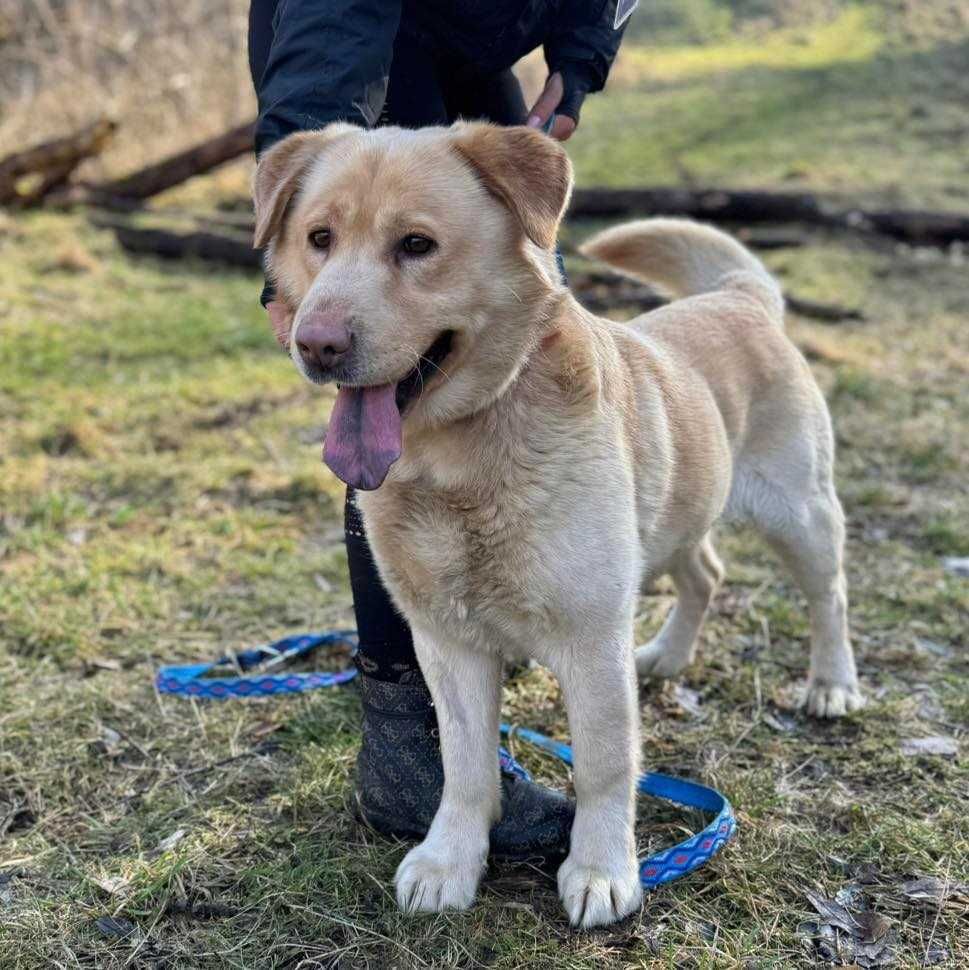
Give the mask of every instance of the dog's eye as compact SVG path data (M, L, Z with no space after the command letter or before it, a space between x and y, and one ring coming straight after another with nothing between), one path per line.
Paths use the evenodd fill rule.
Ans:
M425 236L418 234L412 234L405 237L400 241L399 248L402 253L411 256L421 256L430 253L436 246L435 241Z
M329 229L318 229L310 233L308 238L311 245L315 248L320 250L324 250L328 248L330 244L331 235Z

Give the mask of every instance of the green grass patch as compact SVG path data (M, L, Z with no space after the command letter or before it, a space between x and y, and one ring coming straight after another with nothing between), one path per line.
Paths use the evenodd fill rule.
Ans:
M969 555L969 534L966 530L964 523L957 522L953 517L938 516L931 519L925 526L922 532L922 538L928 548L936 554L958 556Z
M797 929L812 914L806 890L834 894L862 878L860 893L892 923L897 968L920 968L930 943L946 948L949 967L969 965L965 900L953 898L938 910L905 904L898 887L915 876L968 880L966 581L943 571L941 557L966 554L969 409L965 389L965 272L955 262L824 239L767 259L793 292L865 308L867 320L823 328L825 344L839 353L812 364L831 404L838 443L837 480L847 510L850 622L868 707L840 724L818 725L796 712L796 693L809 663L803 599L763 545L746 530L724 529L717 543L729 571L684 684L697 693L698 710L686 710L669 684L642 690L643 764L719 786L739 811L740 839L701 873L649 896L642 914L602 933L576 934L567 927L549 873L491 868L472 912L408 920L397 911L389 884L406 846L377 838L357 825L348 810L361 709L353 691L212 706L155 696L151 681L159 664L214 656L296 631L352 624L341 529L341 488L321 465L319 438L333 397L303 384L277 349L257 304L257 276L127 257L80 215L19 215L0 226L0 874L0 967L356 968L717 968L814 968L818 956ZM963 204L964 161L965 38L937 34L902 48L873 5L835 5L840 13L777 31L753 26L748 2L741 37L732 39L721 5L693 3L719 18L714 47L628 49L606 96L590 99L573 148L582 184L682 181L812 188L894 203ZM563 738L569 733L556 683L544 670L524 671L505 686L504 716ZM637 832L642 853L680 838L694 818L644 798ZM902 755L901 741L938 734L960 740L958 758ZM637 635L654 634L671 602L667 584L640 602ZM564 766L518 744L515 752L542 781L569 789ZM792 319L793 340L817 343L818 327Z

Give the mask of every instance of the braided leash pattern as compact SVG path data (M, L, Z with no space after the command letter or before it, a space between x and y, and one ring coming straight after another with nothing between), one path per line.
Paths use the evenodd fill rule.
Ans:
M213 700L291 694L347 683L358 674L354 666L333 673L317 672L274 675L263 673L248 676L243 673L259 665L272 666L302 657L321 646L351 645L355 649L358 643L355 631L345 630L322 634L295 635L266 646L223 657L213 662L159 668L156 677L156 687L160 693ZM657 773L645 773L636 784L639 792L715 814L714 820L694 836L670 848L640 860L640 880L645 890L651 890L699 868L718 852L735 834L737 826L731 805L723 795L707 786ZM502 723L501 734L509 738L517 737L551 754L569 766L574 763L570 746L529 729ZM503 747L499 747L499 763L502 771L530 780L530 773ZM213 671L243 671L241 676L209 676Z
M644 889L651 890L693 871L708 862L735 835L737 824L730 802L723 795L707 786L657 773L644 773L637 782L637 790L642 793L716 814L715 818L701 832L674 846L639 861L640 880ZM570 766L573 762L572 750L566 743L556 741L530 729L501 724L501 733L509 738L515 736L551 754Z
M337 631L332 633L298 635L285 638L267 646L244 651L233 656L225 656L213 662L181 666L160 667L156 675L156 687L160 693L179 695L203 699L224 700L240 697L269 696L297 693L347 683L358 674L354 666L333 673L325 672L293 673L278 675L262 673L250 676L206 676L216 670L248 670L261 664L275 665L301 657L321 646L349 645L356 649L357 639L355 631Z

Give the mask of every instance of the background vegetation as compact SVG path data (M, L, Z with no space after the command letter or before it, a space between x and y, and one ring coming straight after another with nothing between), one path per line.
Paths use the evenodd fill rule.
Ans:
M155 668L351 620L336 483L318 461L330 397L302 384L269 335L254 274L128 258L80 213L0 216L0 967L477 968L788 968L852 962L823 931L808 892L876 913L892 967L969 966L969 782L964 739L969 726L968 581L945 568L946 557L969 556L967 273L962 249L910 249L815 233L806 247L767 254L786 286L810 297L864 307L867 320L826 327L790 316L789 331L809 356L832 407L839 442L838 485L848 513L851 619L868 708L839 724L816 724L795 711L794 694L807 662L807 627L801 599L761 546L742 530L719 540L729 574L703 638L702 657L682 683L642 692L643 754L647 767L702 779L729 793L741 821L738 841L704 871L650 896L641 915L607 931L575 935L565 924L549 873L492 870L471 913L412 919L398 915L388 887L405 848L362 831L347 812L360 709L352 689L303 698L206 706L154 695ZM638 12L607 95L590 100L572 149L581 184L691 183L813 189L874 202L969 209L969 10L956 0L882 2L661 0ZM0 153L110 110L124 120L116 148L96 165L115 175L247 117L253 109L244 63L244 2L5 2L0 7ZM554 681L537 669L508 682L506 717L562 737L568 736ZM170 214L234 204L247 189L246 163L173 192L160 203ZM645 800L640 812L642 852L678 839L697 820ZM642 600L638 631L645 640L669 608L671 588L663 583ZM523 749L518 753L543 781L568 787L563 767Z

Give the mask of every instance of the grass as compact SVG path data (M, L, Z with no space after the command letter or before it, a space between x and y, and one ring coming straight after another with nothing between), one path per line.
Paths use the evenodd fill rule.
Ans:
M969 95L969 82L963 69L969 45L965 30L915 44L901 39L890 5L873 3L849 6L833 19L808 28L785 30L703 46L628 47L621 54L609 83L609 97L591 100L584 110L577 163L580 180L586 184L627 184L691 181L701 185L776 186L848 194L857 203L966 207L965 155L969 142L962 106Z
M801 250L769 254L772 267L794 292L864 306L869 321L826 327L791 319L794 339L824 349L812 365L831 402L839 443L838 483L849 519L848 563L852 626L868 708L840 724L815 724L792 707L808 651L803 602L764 549L745 531L725 531L718 543L729 572L703 636L702 658L684 682L699 694L700 715L681 704L673 687L645 689L642 698L643 754L647 767L702 779L726 791L740 814L740 839L706 869L649 897L640 916L600 933L573 934L563 920L552 877L536 871L490 870L473 911L410 920L397 913L388 887L404 850L357 827L347 811L360 709L352 689L310 697L209 706L155 696L151 679L158 664L209 656L299 630L341 626L352 620L339 521L340 489L319 462L319 439L331 398L299 383L261 318L253 275L127 258L79 215L36 214L0 225L0 967L408 968L779 968L816 966L819 956L797 929L812 913L806 890L831 895L853 884L892 925L897 968L916 968L932 953L954 968L969 964L966 900L953 896L939 907L915 905L898 888L909 877L969 880L967 733L969 585L942 568L942 557L968 553L965 271L953 255L863 248L846 240L818 240ZM582 181L678 178L673 149L694 172L726 183L782 184L792 164L811 188L851 187L873 197L952 201L946 180L962 163L951 142L913 166L917 148L930 143L879 105L872 79L903 71L910 89L947 74L954 43L889 64L885 40L852 59L815 54L792 70L784 58L708 52L709 65L675 52L629 58L656 73L618 80L612 97L591 102L575 150ZM508 682L505 716L564 738L568 730L553 679L536 669ZM640 850L670 843L697 820L645 800L640 811ZM899 742L932 734L960 738L959 757L904 756ZM638 634L655 631L672 599L663 582L641 601ZM568 787L564 768L522 747L519 753L541 780ZM182 194L206 200L232 173ZM843 23L843 30L876 31L868 12ZM818 137L839 104L839 136ZM949 111L942 95L927 100L929 113Z

